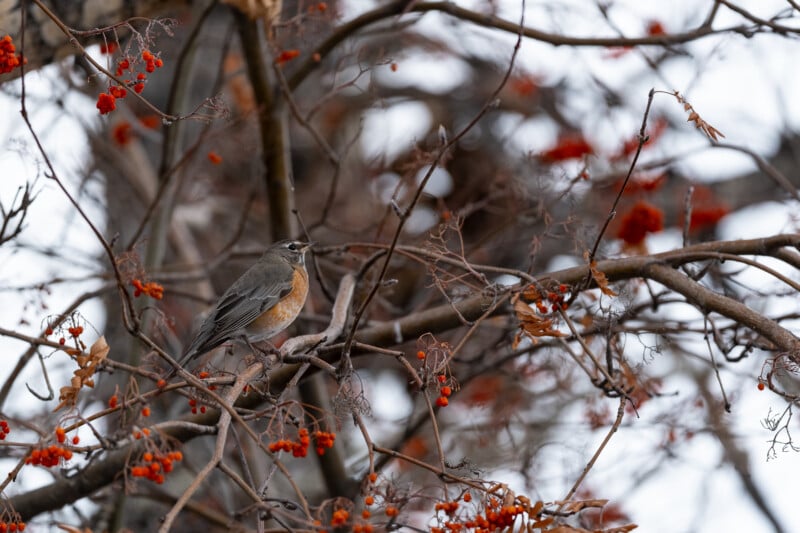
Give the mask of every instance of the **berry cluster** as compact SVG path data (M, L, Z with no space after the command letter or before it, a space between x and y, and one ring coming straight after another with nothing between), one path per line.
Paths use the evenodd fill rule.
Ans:
M118 45L116 41L112 41L105 43L100 45L100 53L105 55L109 54L113 54L117 49Z
M342 526L346 524L349 519L350 514L347 510L343 509L338 509L333 512L331 522L331 526L336 527Z
M65 349L66 353L73 355L77 355L81 352L77 348L85 349L86 347L85 343L79 338L85 330L83 326L76 325L71 327L66 328L69 336L76 340L76 349ZM57 341L60 346L65 346L68 339L63 336L64 326L58 326L58 330L62 335ZM45 335L46 337L54 334L54 330L52 326L48 326L45 330Z
M96 106L101 114L106 114L116 109L116 99L126 98L128 89L125 87L131 87L135 93L141 93L144 89L147 76L144 72L138 72L134 77L123 79L124 85L111 85L107 93L100 93ZM163 66L163 61L148 50L144 50L141 54L141 61L145 66L144 70L148 73L153 73L155 69ZM118 60L115 75L122 78L128 71L133 76L134 72L134 64L139 62L128 57L125 57Z
M131 283L135 289L134 293L134 297L139 297L142 293L152 298L159 300L163 298L164 288L160 284L153 282L142 283L139 279L134 279Z
M144 437L149 437L151 433L149 429L147 428L143 428L139 431L140 430L135 430L132 434L134 438L134 439L139 440L143 438Z
M86 345L79 338L83 332L83 326L75 326L66 329L68 334L69 332L69 336L75 339L82 348L86 348ZM54 333L53 328L49 326L44 330L45 337L48 337ZM58 342L61 346L67 345L67 339L64 337L59 337ZM59 327L59 332L64 332L63 328ZM72 355L76 355L80 352L75 351ZM67 353L71 353L70 350L66 350Z
M20 520L16 520L10 521L2 520L0 523L0 533L13 532L21 532L25 531L26 526L25 522Z
M437 381L442 385L439 390L440 396L436 400L435 404L439 407L445 407L449 405L449 397L452 393L452 387L444 384L447 380L446 374L438 374L437 377Z
M640 200L623 216L622 216L617 236L623 240L627 245L638 245L642 243L648 233L654 233L662 231L664 227L664 213L660 208L647 202Z
M443 533L446 531L461 531L473 526L469 526L456 519L456 514L460 507L458 499L457 500L440 502L436 503L434 508L435 512L442 511L447 517L442 525L444 526L442 527L431 526L431 533ZM464 502L471 502L471 494L467 491L463 496Z
M365 523L360 523L350 524L351 515L349 511L343 508L339 508L333 511L331 518L330 526L336 530L342 531L346 530L355 533L373 533L374 528L371 524ZM327 533L328 530L322 527L322 521L316 520L314 524L320 533Z
M298 440L294 441L287 439L280 439L274 442L270 443L268 449L272 452L277 452L282 451L287 452L291 452L294 457L306 457L311 443L311 436L306 428L301 428L298 432ZM324 455L326 449L332 448L334 444L336 436L334 432L316 431L313 435L316 447L316 451L318 455Z
M456 512L460 505L458 501L447 501L443 502L440 502L435 505L435 511L442 511L449 516L453 516Z
M0 41L0 74L8 73L23 64L27 63L26 58L25 60L20 53L15 55L16 49L11 37L9 35L5 35Z
M289 439L279 439L279 440L269 444L268 449L272 452L284 451L285 452L291 452L294 457L306 457L308 448L311 440L307 429L301 428L298 432L298 441L293 441Z
M6 436L10 433L10 429L8 423L4 420L0 420L0 440L5 440Z
M475 528L476 533L487 533L512 527L517 517L522 514L525 510L524 506L517 504L505 505L501 505L499 499L491 498L488 507L485 511L484 515L477 515L473 521L469 521L464 525Z
M565 284L559 284L557 291L545 291L544 296L537 294L538 297L533 301L539 313L544 314L548 313L549 311L554 312L567 309L567 305L565 301L565 294L569 291L569 287Z
M373 533L374 527L368 523L364 523L362 524L354 524L351 530L355 533ZM369 489L370 491L374 490L374 484L377 479L377 474L373 471L369 476ZM375 499L373 495L369 494L364 499L364 505L369 507L375 504ZM364 520L368 520L372 514L369 509L363 509L361 513L361 518Z
M158 484L162 484L165 479L165 475L173 470L173 463L181 461L183 457L181 451L173 451L165 455L158 453L145 452L142 456L143 465L140 465L131 467L131 475L134 477L144 477Z
M441 523L441 527L431 527L431 533L440 533L462 531L471 531L475 533L489 533L497 531L514 529L514 522L519 518L530 520L529 526L533 528L545 528L553 520L551 516L540 521L538 518L543 508L543 502L538 502L531 507L529 499L519 496L514 503L504 503L498 498L490 496L483 512L469 518L456 516L460 506L459 500L436 503L435 512L441 511L448 517ZM472 498L470 492L465 492L462 498L464 502L470 502Z
M66 440L66 433L64 429L58 426L55 430L56 440L57 438L58 443L63 444Z
M63 458L66 462L72 458L72 452L64 447L53 444L46 448L36 449L32 450L30 454L25 460L25 464L32 465L39 465L45 467L50 467L57 466Z
M199 409L199 412L205 414L206 410L207 409L205 405L200 405L198 408L198 402L195 398L190 398L188 401L191 411L192 414L197 414Z
M316 431L313 436L316 446L316 450L317 454L321 456L325 454L325 449L329 449L333 447L336 435L332 432Z
M378 479L378 474L372 471L368 476L368 483L367 490L369 493L364 499L365 506L369 507L376 504L376 500L373 494L376 489L375 485ZM388 518L393 519L399 516L401 510L395 505L384 502L384 513ZM372 533L374 529L372 525L367 523L359 525L354 525L352 531L363 533ZM367 520L372 516L372 512L368 509L364 509L361 514L362 519Z

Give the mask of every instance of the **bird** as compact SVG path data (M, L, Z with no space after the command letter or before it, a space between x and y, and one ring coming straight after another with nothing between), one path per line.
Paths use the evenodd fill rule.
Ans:
M295 240L282 240L271 245L258 260L233 283L219 299L178 361L181 368L194 359L231 340L243 340L251 349L253 343L265 341L287 328L298 316L305 303L309 287L308 274L305 263L305 253L313 244ZM163 378L168 381L178 370L172 367Z

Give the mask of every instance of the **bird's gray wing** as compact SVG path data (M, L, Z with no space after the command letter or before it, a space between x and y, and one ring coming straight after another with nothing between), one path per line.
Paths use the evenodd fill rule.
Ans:
M293 271L291 265L282 261L278 263L256 264L247 271L225 292L204 322L180 362L182 366L193 357L217 347L228 340L249 325L265 311L273 306L282 298L292 290Z

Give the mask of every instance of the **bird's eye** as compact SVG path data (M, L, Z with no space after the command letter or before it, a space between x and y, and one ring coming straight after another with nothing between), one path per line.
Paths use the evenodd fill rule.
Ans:
M291 250L292 251L297 251L297 245L295 242L291 242L287 244L287 249Z

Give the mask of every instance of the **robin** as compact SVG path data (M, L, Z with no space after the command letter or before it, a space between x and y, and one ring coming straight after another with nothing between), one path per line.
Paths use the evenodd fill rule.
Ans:
M252 344L267 340L288 327L297 317L305 303L309 286L308 275L305 265L305 253L312 244L298 241L284 240L271 245L258 261L230 286L218 301L199 329L195 337L178 362L182 367L195 358L233 339L243 339L252 349ZM164 378L171 378L177 370L172 367Z

